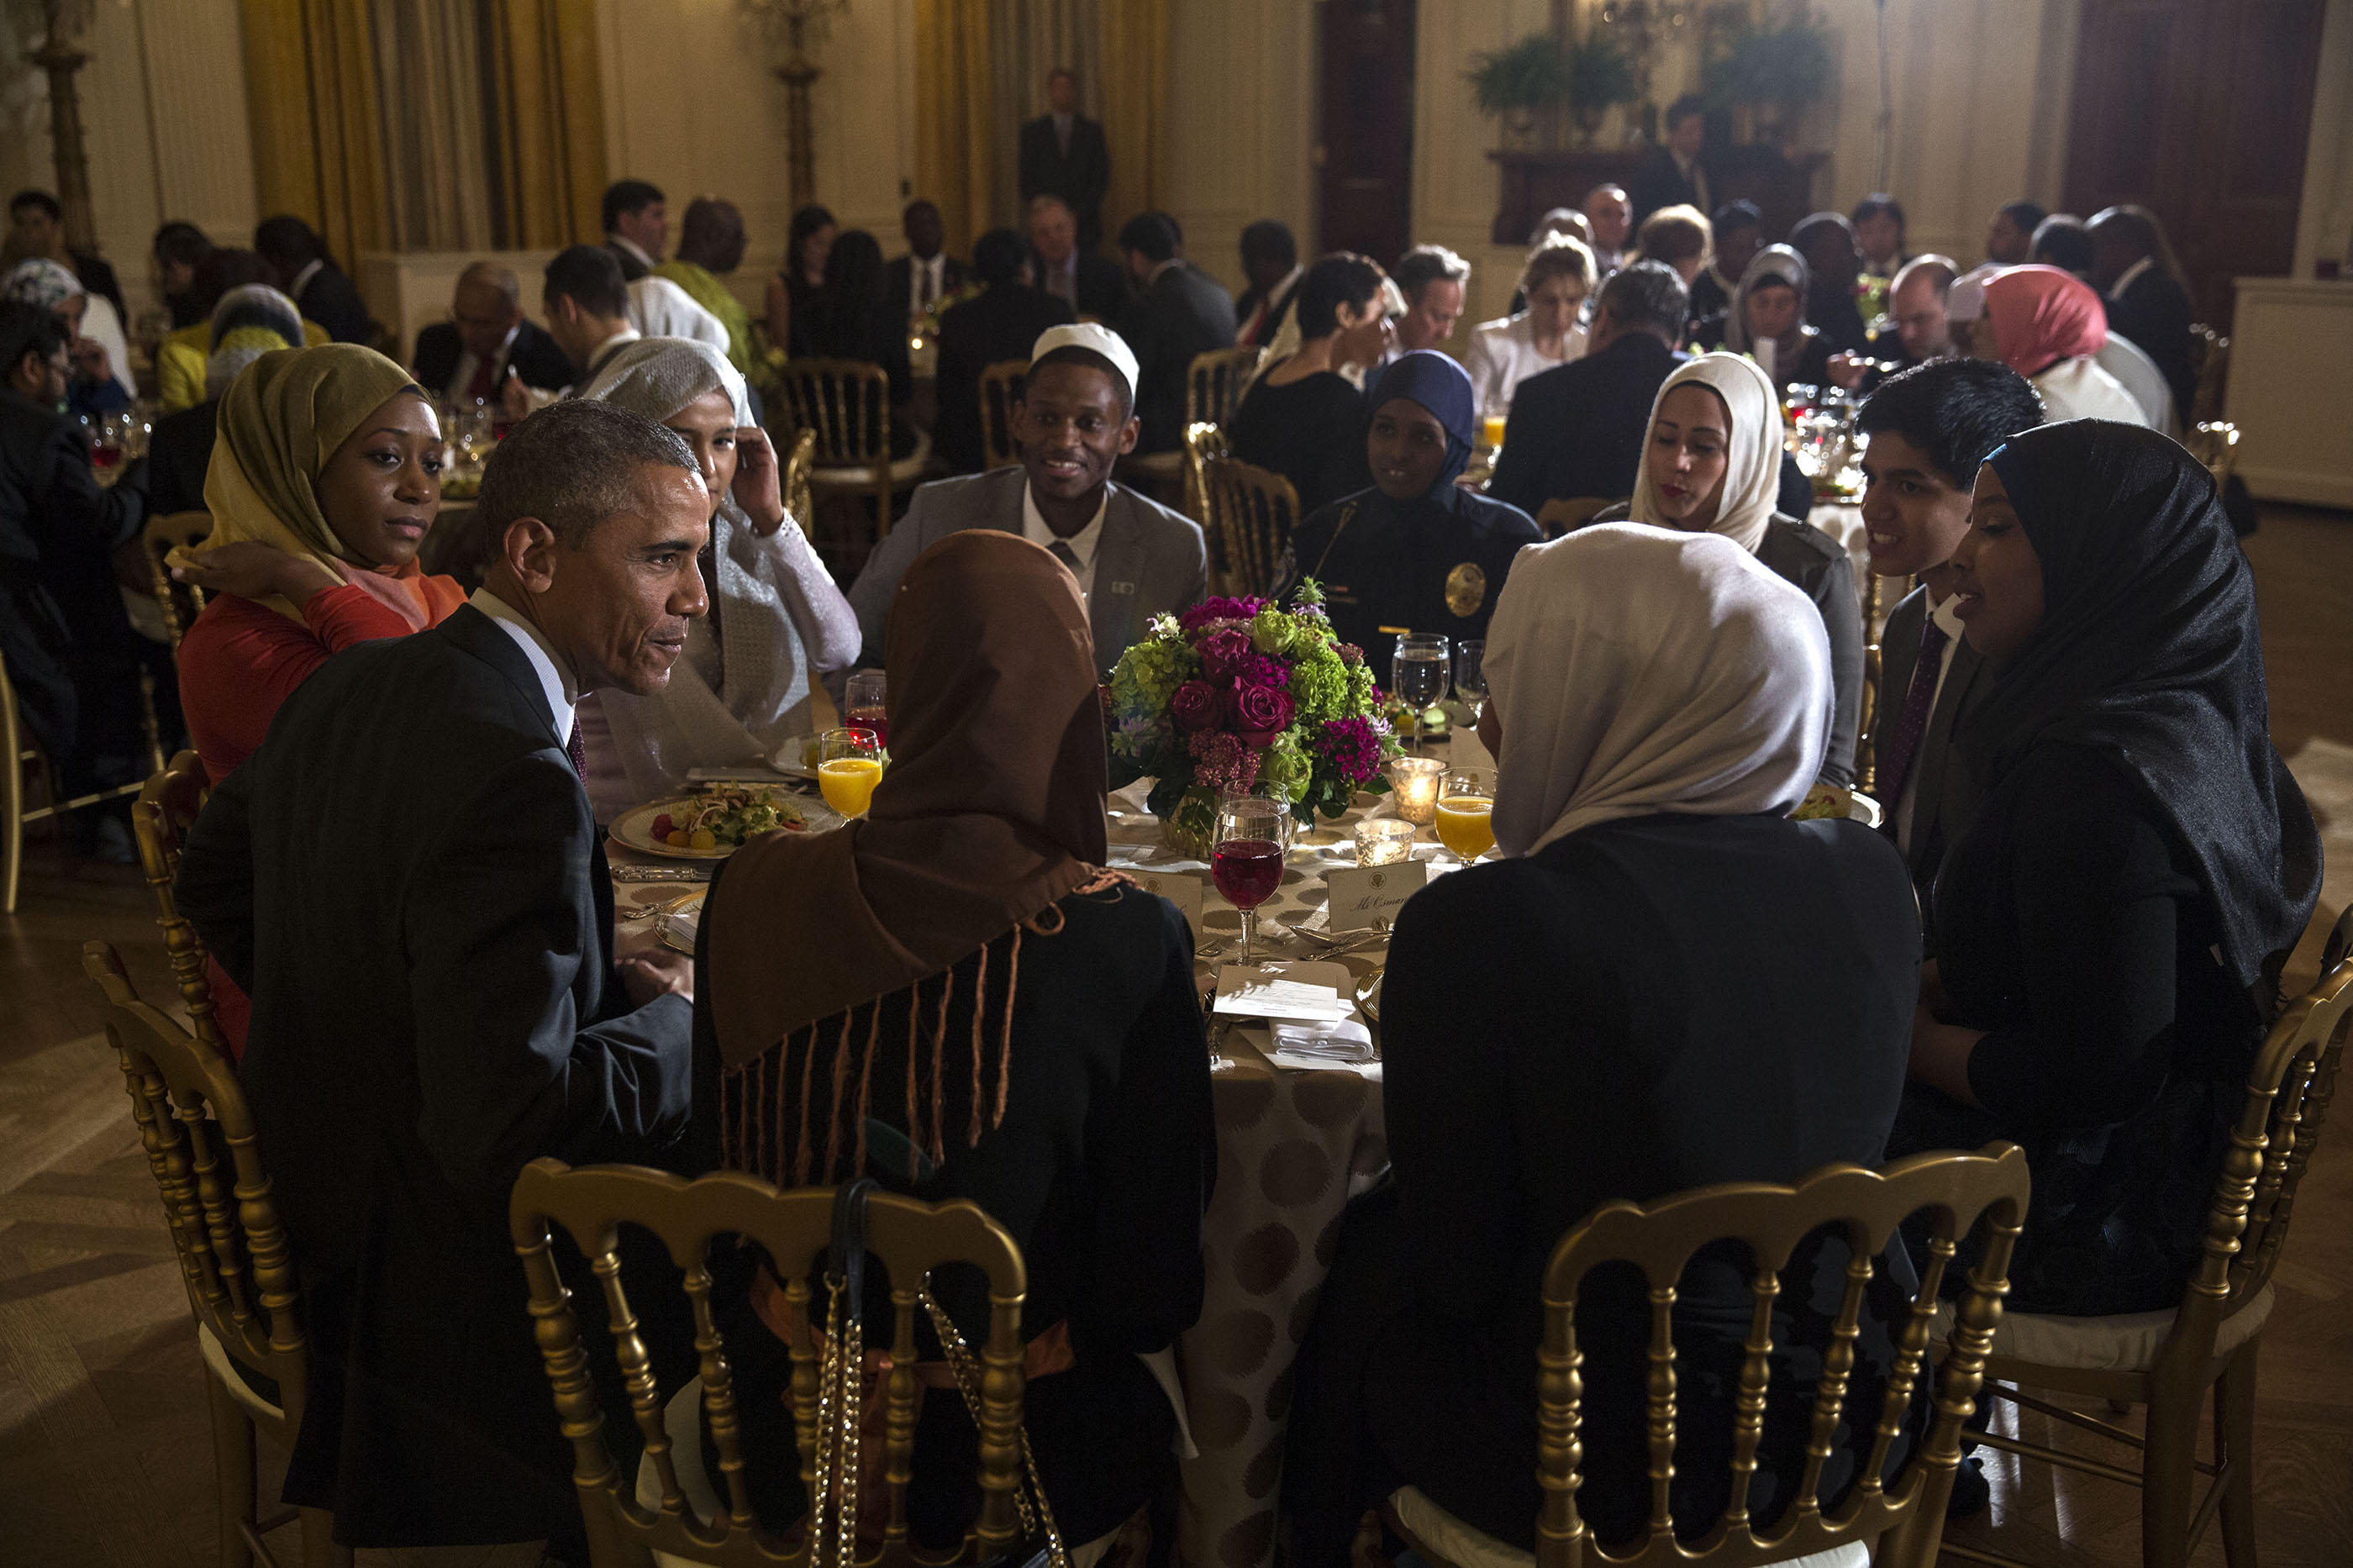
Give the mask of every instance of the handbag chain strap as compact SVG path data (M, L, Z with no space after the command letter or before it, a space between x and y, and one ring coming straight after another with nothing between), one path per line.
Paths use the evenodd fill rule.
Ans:
M1039 1474L1024 1424L1019 1437L1025 1485L1016 1487L1015 1495L1025 1536L1037 1534L1041 1527L1047 1542L1049 1568L1070 1568L1068 1556ZM981 1373L977 1362L952 1321L925 1288L917 1296L928 1314L955 1382L976 1427L981 1426Z
M861 1315L854 1307L846 1311L847 1282L839 1274L827 1277L828 1297L826 1346L820 1370L815 1485L810 1511L810 1568L854 1568L856 1556L864 1348ZM831 1554L828 1555L828 1531L831 1534Z

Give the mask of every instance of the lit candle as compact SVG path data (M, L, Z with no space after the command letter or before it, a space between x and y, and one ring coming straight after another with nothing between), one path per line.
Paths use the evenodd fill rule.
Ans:
M1434 820L1439 784L1447 763L1436 758L1408 756L1392 760L1387 770L1396 797L1398 816L1410 824L1429 824Z
M1415 828L1411 822L1394 817L1367 818L1357 825L1354 834L1359 866L1375 866L1405 861L1410 858Z

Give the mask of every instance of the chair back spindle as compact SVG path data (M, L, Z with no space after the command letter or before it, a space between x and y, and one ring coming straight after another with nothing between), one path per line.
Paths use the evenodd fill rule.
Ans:
M1282 476L1229 458L1217 458L1205 463L1210 513L1218 519L1229 569L1241 590L1253 595L1269 592L1301 518L1294 487Z
M1023 398L1029 361L1009 360L992 363L981 371L977 387L985 468L991 469L1020 463L1021 452L1013 432L1014 410Z
M208 511L191 510L150 518L142 530L142 546L153 590L167 630L171 646L176 654L186 629L202 610L207 599L202 588L192 583L180 583L172 577L166 558L173 549L193 546L209 538L214 523Z

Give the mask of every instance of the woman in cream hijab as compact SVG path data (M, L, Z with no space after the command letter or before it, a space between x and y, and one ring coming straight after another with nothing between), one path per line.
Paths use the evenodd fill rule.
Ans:
M1838 543L1807 523L1775 510L1784 430L1773 385L1755 363L1738 354L1713 353L1688 361L1667 378L1654 403L1631 500L1627 508L1604 510L1596 521L1625 520L1683 531L1724 534L1806 594L1817 607L1828 636L1835 700L1834 721L1820 773L1825 783L1852 784L1863 673L1863 636L1851 560Z
M1830 715L1830 646L1808 600L1727 538L1614 523L1524 550L1502 592L1487 637L1487 738L1498 759L1494 829L1503 858L1435 879L1399 911L1383 986L1383 1053L1392 1185L1351 1205L1298 1373L1283 1484L1301 1568L1339 1568L1371 1479L1411 1518L1424 1498L1480 1531L1529 1551L1537 1515L1535 1384L1526 1373L1542 1332L1537 1280L1558 1237L1597 1206L1725 1181L1788 1181L1831 1161L1877 1165L1902 1096L1919 964L1919 929L1906 870L1891 843L1857 822L1790 819L1820 765ZM1640 1279L1602 1270L1582 1282L1576 1326L1587 1370L1581 1513L1600 1544L1621 1551L1648 1518L1643 1369L1650 1319ZM1738 1269L1687 1273L1673 1330L1685 1382L1671 1509L1685 1535L1723 1514L1735 1446L1736 1368L1754 1306ZM1831 1241L1793 1258L1774 1314L1776 1344L1825 1343L1851 1254ZM1809 1462L1801 1423L1767 1424L1746 1500L1761 1530L1786 1519ZM1880 1279L1866 1294L1852 1385L1878 1394L1904 1302ZM1832 1507L1868 1458L1880 1411L1872 1396L1849 1406L1820 1477L1822 1505ZM1791 1357L1790 1409L1812 1400L1820 1360Z
M862 644L857 617L782 502L776 453L750 415L744 384L720 346L674 338L647 338L613 354L582 394L659 421L684 437L695 453L714 501L711 542L702 557L711 611L691 622L687 646L662 695L638 698L609 690L583 700L579 712L592 805L599 821L683 786L692 768L760 767L789 739L815 728L816 679L855 663Z

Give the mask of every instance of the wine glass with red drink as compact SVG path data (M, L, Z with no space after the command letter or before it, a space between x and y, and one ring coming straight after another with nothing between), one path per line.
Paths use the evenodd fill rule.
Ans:
M1212 878L1220 893L1242 913L1241 963L1252 963L1258 907L1274 893L1282 878L1287 808L1282 801L1261 796L1229 795L1219 799L1210 864Z
M871 731L881 747L888 747L887 680L885 673L879 670L864 670L849 676L845 690L844 722L849 727Z

